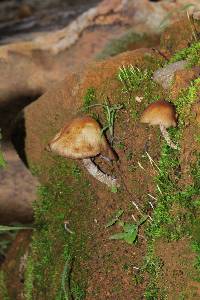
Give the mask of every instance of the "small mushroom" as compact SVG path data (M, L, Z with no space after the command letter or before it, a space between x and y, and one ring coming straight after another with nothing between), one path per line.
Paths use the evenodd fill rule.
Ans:
M160 127L161 132L167 143L171 148L176 149L178 148L171 140L167 131L166 128L172 127L176 127L177 123L176 116L176 112L174 106L168 102L163 100L159 100L149 105L144 111L141 117L140 122L142 123L146 123L150 125L159 125Z
M82 159L84 165L90 174L94 177L99 181L109 186L110 187L114 186L118 186L117 180L114 178L102 172L98 168L90 158L100 155L104 158L109 161L116 160L116 156L111 148L102 132L101 128L97 121L87 115L86 117L78 117L74 119L62 128L48 145L46 149L54 152L58 154L67 158L78 159Z

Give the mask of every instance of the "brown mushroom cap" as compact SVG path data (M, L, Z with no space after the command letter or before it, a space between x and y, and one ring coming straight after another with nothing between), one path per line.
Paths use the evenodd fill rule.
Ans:
M177 124L175 107L170 103L166 101L162 100L159 100L149 105L144 111L141 117L140 122L143 123L147 123L151 125L162 125L166 128L172 127L176 127Z
M87 116L85 117L79 117L74 119L63 127L60 131L48 145L50 150L65 157L76 159L81 159L86 158L93 157L101 153L111 159L115 159L115 156L106 139L102 133L101 128L97 121L91 117Z

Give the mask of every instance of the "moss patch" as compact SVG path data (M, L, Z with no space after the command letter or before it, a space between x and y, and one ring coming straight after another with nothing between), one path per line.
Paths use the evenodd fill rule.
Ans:
M187 60L188 62L188 68L194 66L196 66L200 64L200 60L199 56L200 52L200 42L195 42L189 47L185 47L187 48L182 49L175 53L169 61L169 63L177 62L178 61L183 60Z
M97 55L98 60L107 58L111 56L114 56L123 52L144 47L145 48L154 46L155 47L158 43L159 45L159 36L155 35L149 35L145 33L137 33L132 30L128 31L118 38L110 40L106 45L102 52Z
M8 300L10 299L8 295L8 292L6 287L5 280L4 272L2 271L0 271L0 298L3 300Z
M63 159L55 158L54 167L44 171L49 177L48 184L39 188L39 200L34 204L35 220L35 232L33 235L31 255L28 261L25 284L25 292L28 300L33 298L42 299L65 299L65 287L69 293L73 293L74 299L82 299L75 297L78 293L78 281L84 287L86 283L83 278L85 278L84 274L88 270L80 267L90 254L85 252L85 244L87 243L88 233L86 229L88 220L90 219L90 208L92 200L92 194L90 188L89 183L83 179L81 172L75 163L68 163ZM69 221L69 229L72 233L68 232L64 226L64 221ZM64 272L67 263L70 272ZM62 284L62 280L66 286Z

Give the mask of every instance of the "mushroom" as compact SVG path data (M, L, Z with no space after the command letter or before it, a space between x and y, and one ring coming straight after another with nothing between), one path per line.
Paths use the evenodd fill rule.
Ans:
M102 132L102 130L98 122L91 117L87 116L84 117L78 117L74 119L63 127L56 135L53 139L48 145L46 149L56 153L67 158L78 159L82 159L84 165L90 174L94 177L99 181L109 186L110 187L114 186L118 186L117 180L114 178L102 172L98 168L90 158L100 155L104 158L109 161L116 160L116 155L111 148Z
M149 105L144 111L141 117L140 122L142 123L146 123L150 125L159 125L160 127L161 132L167 143L171 148L176 149L178 148L171 140L167 131L166 128L172 127L176 127L177 124L175 107L171 104L168 102L163 100L159 100Z

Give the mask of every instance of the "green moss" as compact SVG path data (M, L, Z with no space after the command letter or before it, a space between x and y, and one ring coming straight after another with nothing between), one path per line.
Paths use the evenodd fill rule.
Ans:
M119 69L118 76L119 81L121 82L123 86L121 92L123 96L127 102L127 108L129 108L130 114L134 120L139 117L139 112L143 110L148 104L153 102L159 99L163 96L163 89L156 83L152 80L153 70L148 68L149 69L140 69L131 65L127 67L123 66ZM136 97L139 97L138 101Z
M170 60L169 63L173 63L182 60L187 60L188 62L188 67L196 66L199 65L200 61L200 42L195 42L189 47L182 49L175 54Z
M200 86L200 78L197 78L197 79L192 82L191 81L190 87L181 91L178 98L175 102L176 110L179 117L179 131L180 131L184 128L185 122L186 120L187 122L190 114L191 105L197 100L199 88Z
M86 296L84 289L84 287L81 287L80 284L74 283L72 283L72 291L71 289L74 299L75 300L81 300L85 299L85 294Z
M3 271L0 271L0 299L4 300L8 300L10 299L8 295L8 293L5 282L4 273Z
M158 294L159 290L157 286L157 279L160 274L160 271L162 267L162 263L160 259L155 255L153 242L152 242L148 244L147 255L146 255L143 267L144 270L150 274L150 282L145 292L145 298L149 300L158 299Z
M87 260L89 253L86 252L86 244L89 237L87 225L90 215L90 207L92 204L92 195L88 182L84 180L84 177L79 169L73 162L69 163L65 160L61 158L55 158L54 167L46 171L49 175L48 184L39 188L38 193L39 200L34 203L35 227L36 229L33 234L32 246L25 277L25 292L28 300L33 298L42 299L55 299L60 300L65 299L65 293L62 282L64 277L66 282L76 282L76 287L81 281L81 286L85 286L87 280L82 278L87 278L86 270L80 269L79 265ZM65 273L64 269L68 260L69 256L73 258L73 273ZM65 230L64 224L65 220L69 221L69 228L72 233ZM73 288L71 292L76 291L78 288Z
M192 235L192 229L197 221L198 220L197 213L197 206L194 198L199 197L199 181L200 177L199 166L200 161L197 159L196 165L191 166L193 178L193 184L182 188L178 187L179 175L177 171L179 168L179 151L169 148L164 141L162 148L159 163L159 167L160 171L158 175L155 179L155 183L159 188L157 195L158 200L153 215L153 221L147 232L148 237L152 243L155 239L163 237L169 241L179 239L184 236ZM178 144L185 126L185 122L189 117L192 104L196 101L199 90L199 86L200 78L191 83L190 87L181 92L179 98L174 102L179 116L179 124L177 129L170 130L173 141ZM173 206L175 205L179 208L176 215L172 214ZM151 280L155 285L155 274ZM160 271L158 267L158 275Z
M83 106L82 108L83 112L88 113L90 110L90 106L96 103L96 93L95 88L91 87L89 88L88 88L85 94L83 101Z
M127 51L130 44L138 43L147 39L147 35L146 34L142 34L136 33L131 30L129 31L128 31L120 37L115 39L110 40L106 45L102 52L97 55L97 59L104 59L111 56L114 56L120 53Z
M33 281L34 277L33 272L34 268L33 264L34 265L32 257L31 256L28 260L26 267L25 276L26 279L24 285L24 292L25 298L26 300L30 300L34 298L32 298L33 288Z
M179 157L181 151L172 149L164 141L162 147L158 166L159 172L155 179L155 184L157 187L157 202L152 216L153 220L146 232L148 239L148 245L147 254L145 260L144 268L150 275L150 281L145 294L146 299L166 299L166 295L167 291L161 291L157 286L157 281L162 271L162 264L159 259L155 254L154 249L155 240L159 238L163 238L168 241L177 240L184 236L193 236L193 241L196 241L193 245L199 257L200 253L200 245L194 236L194 229L198 219L197 215L200 204L199 194L200 184L199 159L191 167L193 179L193 184L182 188L178 187L180 176L179 170L180 166ZM131 107L130 112L132 115L142 110L150 103L162 98L163 94L163 90L158 87L152 80L153 69L139 69L132 66L127 67L123 67L119 70L118 77L123 85L122 93L127 94L127 100ZM192 104L197 101L200 84L200 77L192 82L188 88L181 91L178 97L174 102L178 116L178 128L170 129L169 132L173 141L178 145L181 139L186 122L190 121L191 111ZM200 44L196 43L189 48L179 52L171 61L176 61L180 59L188 59L190 64L194 64L199 56ZM137 104L135 100L135 96L142 96L142 103ZM197 258L196 267L200 269L200 258ZM178 211L174 215L173 210L175 209ZM171 96L168 93L167 98Z

